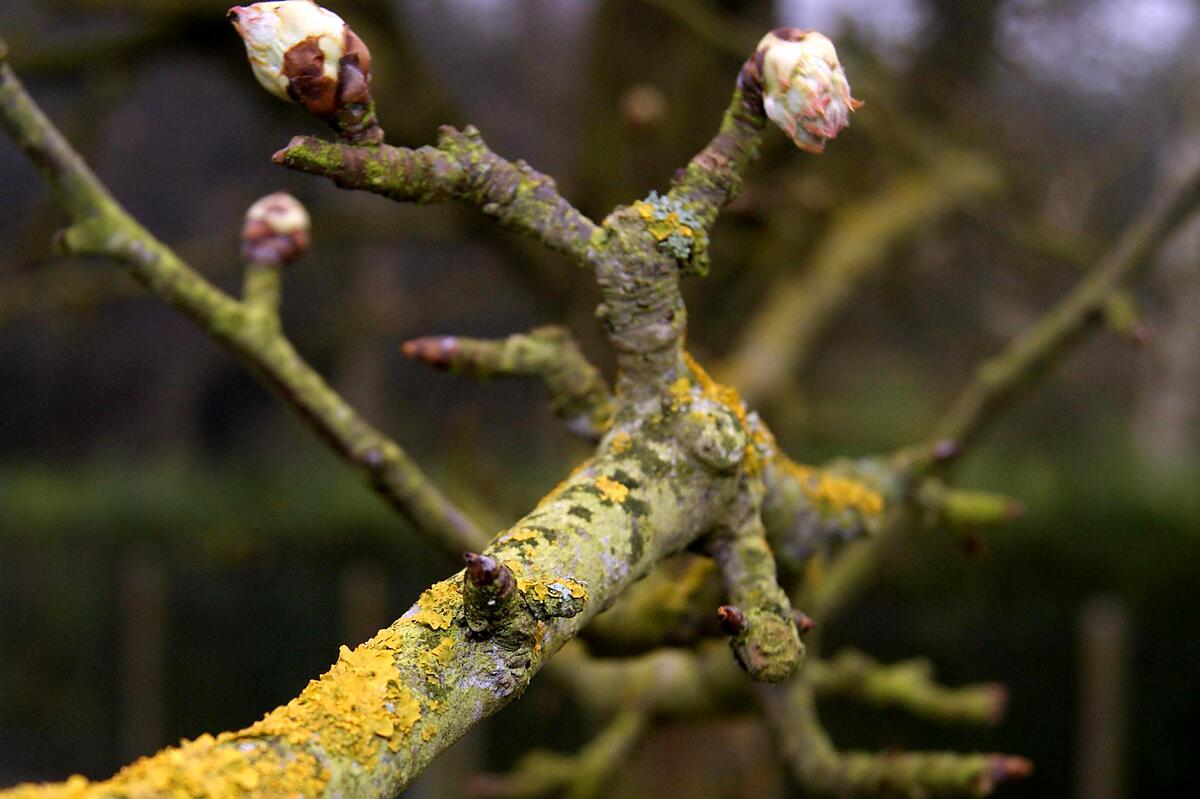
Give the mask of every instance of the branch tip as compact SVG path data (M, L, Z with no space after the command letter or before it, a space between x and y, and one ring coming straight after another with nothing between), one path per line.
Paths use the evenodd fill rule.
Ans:
M487 555L467 551L462 557L466 566L463 581L463 608L468 627L476 634L484 634L501 626L515 613L517 601L516 580L510 568Z
M291 195L282 191L265 196L253 204L246 213L242 234L241 256L245 262L276 265L280 266L292 263L307 252L311 243L311 219L305 207Z
M998 784L1028 777L1032 775L1034 767L1032 761L1024 757L1004 755L998 755L993 759L991 775L994 783Z
M931 453L934 460L939 463L947 463L954 460L961 454L962 450L960 443L956 440L952 439L944 439L935 443Z
M792 613L799 635L803 636L812 630L816 623L812 618L805 613L793 608Z
M451 336L430 336L410 340L404 343L401 348L401 352L406 358L424 363L439 369L449 369L459 352L458 338Z
M747 621L744 613L738 607L731 605L725 605L717 608L717 614L718 620L723 631L729 635L734 636L741 634L747 629Z
M495 583L504 573L508 569L494 559L486 555L469 552L465 552L463 558L466 568L466 575L476 587L484 587Z

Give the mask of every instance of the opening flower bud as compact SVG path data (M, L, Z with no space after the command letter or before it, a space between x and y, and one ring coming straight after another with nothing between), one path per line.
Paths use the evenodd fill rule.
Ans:
M288 193L280 192L262 198L252 205L247 212L242 233L242 258L249 263L275 264L282 265L291 263L306 253L310 245L310 217L303 205Z
M835 138L840 130L849 125L849 114L861 106L861 102L853 98L844 72L832 42L820 33L792 28L780 28L766 35L759 43L755 58L763 84L763 104L767 117L785 131L798 147L808 152L822 153L827 140Z
M355 143L379 144L384 136L376 120L370 89L371 56L365 44L339 16L309 0L286 0L282 2L264 2L231 8L227 15L245 44L248 58L258 82L275 96L298 103L311 113L329 122L342 137Z

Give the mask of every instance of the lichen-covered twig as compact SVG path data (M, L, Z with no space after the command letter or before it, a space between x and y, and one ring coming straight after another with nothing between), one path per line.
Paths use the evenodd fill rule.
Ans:
M602 795L649 727L647 715L637 706L620 709L596 736L573 756L542 750L531 751L521 758L512 771L501 775L479 775L468 790L473 796L521 799L536 799L540 797L565 797L569 799L588 799Z
M758 157L763 131L766 126L766 116L763 107L763 89L760 69L753 55L742 67L734 94L726 111L717 134L702 151L695 156L677 180L670 194L671 198L682 203L694 212L702 229L707 230L715 220L722 207L738 195L748 166Z
M925 522L927 526L944 525L953 528L973 528L992 527L1010 522L1024 514L1024 504L1015 499L991 492L950 487L937 477L931 477L921 481L915 497L915 503L925 510Z
M521 161L511 162L490 151L474 126L459 130L443 126L436 147L423 147L415 150L389 146L361 147L309 137L298 137L274 156L276 162L289 168L330 179L342 188L370 191L398 201L426 203L454 200L478 207L504 225L532 236L552 248L584 261L597 227L558 193L554 181Z
M763 517L772 549L778 562L792 572L798 572L813 555L832 544L849 542L876 533L881 526L889 503L902 499L894 486L876 486L862 474L865 467L850 461L839 461L821 468L799 465L776 449L774 456L766 460L764 479L767 488L763 508Z
M368 424L304 361L274 324L261 324L263 315L209 283L137 222L115 200L30 97L8 65L0 61L0 124L48 180L72 224L59 236L59 245L67 252L108 257L118 261L156 297L178 309L247 365L338 453L364 475L383 496L433 540L454 554L481 547L486 537L427 478L398 445ZM262 270L254 269L256 279L274 280Z
M775 683L785 680L796 670L803 655L803 648L787 595L778 582L775 563L761 518L762 489L743 486L738 498L729 508L728 516L710 536L706 548L718 565L730 604L721 608L721 619L739 661L756 680Z
M1022 758L993 754L962 754L943 752L909 752L887 753L845 752L836 750L818 720L811 686L802 681L788 686L759 686L759 705L775 737L793 776L808 793L827 796L884 797L987 796L999 783L1029 775L1032 765Z
M567 330L559 326L547 326L500 340L487 340L453 336L426 337L406 342L403 347L404 356L441 368L479 378L507 375L538 378L544 382L550 393L552 408L574 433L596 441L610 425L614 407L611 393L600 371L589 362Z
M946 687L934 681L932 664L926 659L918 658L885 665L857 650L847 649L828 659L810 658L805 667L805 678L819 695L846 698L877 707L893 706L902 708L916 716L940 723L962 723L992 725L998 723L1005 709L1008 694L1003 686L993 683L955 687Z

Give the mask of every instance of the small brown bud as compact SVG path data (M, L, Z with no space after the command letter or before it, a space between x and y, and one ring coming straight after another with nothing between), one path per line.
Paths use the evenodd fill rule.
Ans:
M961 447L958 441L951 439L944 439L935 443L931 454L936 462L943 463L950 461L958 457L961 452Z
M1033 773L1033 763L1026 758L1015 756L995 755L992 764L992 778L996 784L1028 777Z
M792 613L799 635L804 636L815 627L815 621L805 613L799 610L793 609Z
M483 634L503 624L512 617L519 605L519 596L516 592L516 580L510 568L495 559L486 555L466 551L463 557L466 566L463 585L464 611L467 625L474 634Z
M727 634L732 636L737 635L745 631L747 625L745 615L737 606L725 605L718 608L717 613L718 619L722 629Z
M488 556L476 553L467 552L463 555L467 576L476 587L483 587L495 583L502 576L505 571L500 563Z
M304 206L292 196L282 191L259 199L247 212L242 233L242 259L249 263L262 263L283 265L293 262L308 251L310 244L310 218Z
M404 343L401 348L402 353L406 358L419 361L439 369L449 369L452 365L459 352L459 346L458 339L453 336L430 336L411 340Z

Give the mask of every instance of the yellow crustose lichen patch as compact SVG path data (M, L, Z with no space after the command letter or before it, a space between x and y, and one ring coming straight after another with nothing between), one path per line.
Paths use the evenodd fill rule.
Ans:
M623 454L631 448L632 444L632 437L628 432L620 431L615 434L611 439L610 448L614 454Z
M422 715L419 700L406 686L402 685L392 652L363 646L351 650L343 646L338 661L327 674L309 684L298 697L246 730L245 734L253 736L276 736L297 747L309 743L314 730L322 730L319 743L326 753L334 757L349 759L372 768L378 756L377 739L384 738L392 751L397 751Z
M596 485L601 492L604 499L610 502L617 504L623 503L629 494L629 488L621 482L612 479L606 476L600 476L596 481Z
M850 509L866 516L877 516L884 511L885 502L881 494L860 481L845 477L834 475L824 471L795 463L785 458L780 458L782 465L799 484L804 492L813 502L835 513Z
M719 383L710 376L690 354L685 351L682 356L688 368L693 374L704 397L721 405L733 412L748 439L745 454L745 468L751 474L757 474L761 468L761 459L759 455L759 444L766 443L765 434L750 426L745 404L736 389ZM684 402L676 392L676 386L686 378L681 378L671 386L670 391L675 401L672 406L675 410ZM690 399L690 382L688 386Z
M447 636L431 649L418 654L418 665L425 674L428 682L437 685L440 681L439 676L452 661L454 656L454 639Z
M316 796L325 791L331 775L323 762L355 762L370 770L376 764L383 744L394 752L404 746L422 714L420 699L401 682L392 652L363 645L353 650L343 646L336 664L318 680L312 680L298 697L244 730L200 737L132 763L108 781L92 783L77 774L61 785L18 789L14 796L75 798L160 796L181 799L203 796L219 799L241 799L248 796ZM322 752L321 762L313 752Z
M501 540L506 541L526 541L534 539L538 536L538 531L530 528L519 528L506 536Z
M449 629L457 612L462 608L461 584L458 580L448 579L435 584L422 593L417 603L417 611L409 618L414 622L424 625L434 630L442 630Z

